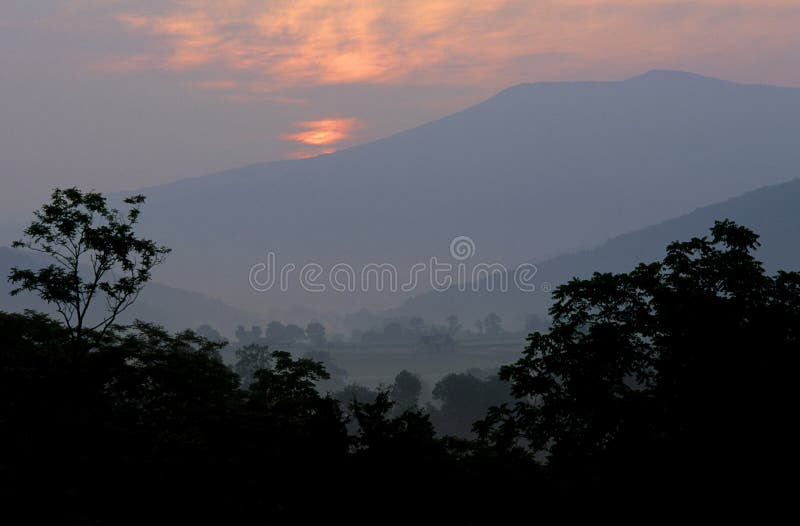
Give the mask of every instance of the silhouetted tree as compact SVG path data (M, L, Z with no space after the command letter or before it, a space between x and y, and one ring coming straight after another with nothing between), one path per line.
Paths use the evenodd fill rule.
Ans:
M201 324L195 331L197 335L210 341L220 342L224 342L225 339L218 331L208 324Z
M343 412L338 401L320 394L316 387L330 376L322 361L333 367L327 352L315 348L299 360L284 352L268 352L260 327L236 330L239 347L233 370L222 362L219 352L225 344L210 327L172 334L157 326L139 321L125 328L111 323L101 338L92 338L91 350L76 356L72 329L41 314L0 314L0 490L5 517L23 516L27 522L68 524L217 523L318 524L333 521L332 515L358 491L358 512L350 522L372 522L392 510L391 522L407 523L424 511L427 517L442 523L481 523L497 515L486 495L509 496L513 487L536 488L517 476L502 484L511 462L495 463L496 453L482 445L436 438L428 413L418 410L395 411L389 394L354 389L349 412ZM419 384L411 374L398 376L395 398L407 405L418 398ZM334 480L312 496L305 490L322 480ZM471 506L452 509L455 497L471 501ZM398 498L411 502L416 506L397 506ZM324 343L324 327L318 333L317 343ZM529 465L514 458L514 468ZM348 416L354 435L346 433Z
M270 360L274 362L274 366L260 369L255 374L255 380L250 390L262 397L269 403L286 399L315 399L318 395L314 385L320 380L330 378L322 363L306 358L293 359L290 353L283 351L273 351L270 355Z
M137 237L134 230L146 197L139 195L123 200L130 208L123 217L118 210L109 207L105 197L95 192L83 192L76 188L54 190L50 201L34 213L36 219L24 231L24 238L13 243L13 247L24 248L49 256L53 263L39 270L12 268L8 279L19 286L10 293L14 295L24 291L35 292L46 302L54 305L69 330L76 350L83 350L100 341L120 314L133 304L150 277L152 268L163 261L170 250L148 239ZM105 307L105 313L90 322L90 307L101 297Z
M516 364L502 368L501 377L511 382L516 405L496 407L476 427L484 441L507 449L521 447L549 457L550 470L565 484L617 491L631 491L681 488L696 495L728 491L747 499L763 491L778 491L770 472L785 453L792 379L800 338L800 274L781 272L771 278L751 253L758 245L758 235L729 221L716 222L710 236L670 244L664 261L641 265L626 274L595 274L589 279L575 279L555 290L550 332L531 334L525 354Z
M395 405L395 410L400 412L411 409L417 408L422 388L422 382L418 376L403 369L395 378L391 390L390 396Z
M431 417L438 432L445 435L450 435L466 438L472 436L472 425L486 414L487 409L492 406L506 403L512 401L509 384L500 380L494 374L486 379L482 379L469 374L448 374L435 385L432 394L434 399L441 402L441 408L429 407Z
M373 403L377 397L378 392L367 387L356 383L351 383L333 394L334 398L341 403L343 408L346 408L354 402L365 403Z
M262 338L263 331L260 326L253 325L250 330L240 325L236 328L235 335L238 344L242 346L251 345L266 345L267 343L266 339Z
M434 430L427 414L418 410L406 410L393 419L390 415L394 404L387 391L380 391L373 403L362 403L356 402L352 405L354 414L359 426L359 432L356 438L356 443L361 453L379 463L385 462L397 465L398 461L412 461L416 464L433 454L443 451L435 439Z
M239 349L237 349L235 353L237 360L234 366L235 373L239 376L242 388L247 389L254 382L256 372L269 367L271 363L271 355L266 345L249 344Z
M330 352L322 350L313 349L305 352L304 357L322 364L328 374L328 378L318 383L317 388L322 392L332 392L342 387L346 381L348 374L346 370L336 364Z

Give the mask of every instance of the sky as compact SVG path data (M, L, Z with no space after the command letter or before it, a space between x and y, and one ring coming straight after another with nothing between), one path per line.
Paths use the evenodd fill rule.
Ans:
M623 79L654 69L679 69L736 81L800 86L800 0L482 0L361 1L339 0L0 0L0 218L28 211L45 200L51 187L78 186L107 192L141 188L257 162L323 155L382 137L455 112L520 82Z

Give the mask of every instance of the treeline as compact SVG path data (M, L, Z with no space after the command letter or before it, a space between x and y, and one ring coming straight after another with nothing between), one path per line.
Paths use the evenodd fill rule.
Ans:
M513 401L491 406L472 427L475 439L436 436L433 420L442 416L417 407L418 378L402 372L390 388L376 393L356 386L334 397L320 394L316 385L330 376L321 361L257 347L241 349L238 371L223 364L219 345L190 331L173 335L145 322L122 328L110 322L87 327L68 315L70 302L77 307L98 287L56 267L11 273L22 288L46 293L66 314L62 323L36 313L0 315L0 494L5 500L3 512L35 524L44 518L78 524L247 522L263 524L384 523L501 524L607 511L624 520L645 503L653 516L710 507L716 517L753 506L763 517L792 501L796 364L800 343L800 274L787 271L768 276L753 255L759 237L746 228L724 220L715 224L709 236L670 244L663 259L622 274L596 274L587 280L575 279L555 289L550 330L531 334L520 360L500 370L499 379L509 385ZM43 212L28 234L54 246L61 238L49 233L87 233L67 201L84 198L73 193ZM452 415L490 400L503 383L492 380L479 400L454 395L476 377L451 376L439 393ZM120 248L131 231L118 224L116 244L97 237L93 250L125 260L130 254ZM102 291L122 302L142 283L100 281ZM136 241L128 246L151 251L159 247ZM89 204L102 212L102 203L92 200Z
M337 332L329 336L324 325L316 321L310 323L304 328L296 324L271 321L263 328L256 325L249 328L238 326L230 345L236 349L249 345L259 345L315 348L338 347L345 344L366 346L383 345L413 347L421 351L445 352L458 350L458 341L468 340L473 341L490 340L502 336L515 336L521 333L507 331L500 316L492 312L472 324L475 330L465 329L457 315L449 315L443 324L427 321L417 316L384 320L370 320L371 327L366 329L354 328L348 336ZM542 318L530 313L526 317L523 335L546 328L547 324ZM195 329L197 333L213 341L221 341L226 339L207 323Z
M707 503L712 499L786 498L789 490L780 475L793 442L794 367L800 342L800 274L783 272L768 277L751 254L758 238L746 229L726 222L715 225L711 237L670 245L665 261L641 266L629 274L600 274L563 285L554 294L552 330L532 335L520 361L501 370L500 377L510 383L515 402L492 407L474 426L478 438L468 440L437 436L432 425L438 414L417 408L419 380L409 373L400 374L390 389L378 393L354 387L333 397L320 395L314 384L329 376L321 362L280 351L251 350L248 381L221 362L218 345L190 332L173 335L147 323L109 330L89 348L75 348L73 334L62 324L37 314L0 314L0 418L3 494L35 514L46 510L76 523L115 523L166 518L228 521L255 519L268 523L302 523L344 516L359 522L409 520L419 514L451 523L494 523L503 514L525 513L530 498L543 510L565 499L583 502L662 499ZM438 387L445 403L468 409L482 403L459 396L460 383L480 381L474 377L453 375Z
M310 322L303 328L295 324L284 324L279 321L270 321L264 330L258 326L253 326L249 329L238 325L235 335L236 340L232 343L236 347L242 347L251 345L272 346L293 346L299 344L303 344L309 347L322 347L328 344L325 326L318 322ZM209 325L202 325L195 331L212 341L225 341L222 335Z
M76 352L65 326L39 314L0 314L0 469L3 494L12 509L33 521L53 513L62 523L107 524L177 521L262 521L268 524L299 524L351 515L356 522L390 522L401 515L398 498L413 498L414 516L431 513L463 521L492 511L488 501L484 509L453 509L444 496L465 490L484 500L500 488L486 486L485 471L500 468L476 443L436 437L431 414L418 408L419 379L403 372L390 390L358 394L346 390L333 397L320 395L314 384L328 377L325 367L310 358L294 358L284 350L265 353L250 349L252 376L246 382L220 360L219 345L189 332L173 335L146 323L109 331L91 350ZM531 471L508 478L508 495L527 487L526 478L537 472L531 459Z
M386 394L393 407L391 414L408 410L421 410L429 416L437 435L463 438L474 438L473 423L482 418L490 407L513 402L508 383L500 380L496 370L471 369L465 372L448 374L431 386L424 386L418 374L405 370L401 371L390 384L372 388L348 381L349 373L336 363L331 352L295 342L289 344L294 350L293 355L314 361L325 368L326 376L317 380L315 386L322 396L328 394L340 403L342 410L347 414L349 406L354 402L362 403L374 403L382 393ZM228 344L214 331L201 327L196 333L212 342L218 343L223 360L233 352L233 359L228 361L245 389L252 384L258 371L271 365L272 340L268 335L277 333L271 326L287 327L277 322L271 322L264 336L243 342L241 338L232 345ZM245 332L250 335L262 334L258 327ZM437 340L428 340L426 336L421 336L430 346L435 345ZM423 402L423 397L431 400Z
M485 371L473 369L463 373L452 373L445 376L434 385L431 394L433 402L421 403L423 384L419 376L404 369L394 379L391 385L384 388L371 389L355 383L347 385L331 394L331 397L338 401L345 412L345 416L351 416L349 409L353 403L374 403L383 394L392 405L390 414L398 415L407 410L420 411L428 417L438 437L448 436L464 439L475 438L473 424L484 416L490 407L513 403L509 384L501 380L497 374Z
M422 380L417 374L404 370L397 374L391 384L372 388L356 383L347 383L348 373L336 364L328 351L309 350L298 356L322 366L326 374L316 379L313 385L322 396L328 395L337 402L351 425L355 422L350 411L352 404L372 404L383 395L392 406L390 414L396 416L407 410L420 411L427 415L439 436L452 436L460 438L474 438L473 424L484 416L490 407L513 402L509 384L501 380L495 371L472 369L462 373L452 373L439 380L429 392L432 402L422 402L424 385ZM268 345L250 344L235 351L236 360L231 367L238 376L242 389L249 389L256 380L259 371L272 367L273 355ZM219 348L223 348L225 342L215 342Z

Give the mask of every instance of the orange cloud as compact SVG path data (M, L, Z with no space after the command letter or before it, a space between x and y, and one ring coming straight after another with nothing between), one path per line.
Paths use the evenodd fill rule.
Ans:
M106 64L109 70L122 71L155 68L181 73L207 70L217 83L220 73L244 93L275 91L294 86L358 83L510 83L535 76L559 79L587 70L587 65L622 64L632 73L653 67L689 67L705 57L721 67L733 64L757 64L772 52L785 55L787 49L799 46L800 6L796 0L498 0L276 0L268 2L253 0L174 0L144 12L138 2L120 1L115 20L133 33L148 36L158 49L147 59L141 53Z
M292 158L300 158L311 157L322 154L328 154L336 151L335 145L352 138L352 133L360 124L358 120L353 118L337 118L312 121L300 121L294 125L304 131L283 135L282 139L299 143L306 147L291 154Z
M321 155L325 155L333 153L337 151L335 148L327 148L322 150L306 149L301 149L290 152L287 156L288 159L303 159L317 157Z

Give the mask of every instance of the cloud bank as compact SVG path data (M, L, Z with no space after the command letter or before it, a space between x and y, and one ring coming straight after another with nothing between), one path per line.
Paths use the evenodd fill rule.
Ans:
M122 29L148 39L147 51L106 58L99 67L113 71L166 70L179 74L202 73L202 86L223 91L268 92L295 86L355 84L422 83L477 83L517 76L520 71L541 72L553 79L592 63L618 63L663 66L712 56L719 60L754 61L773 50L797 49L800 6L796 0L527 0L487 0L476 2L460 0L356 0L234 1L180 0L160 4L116 2L110 16Z

